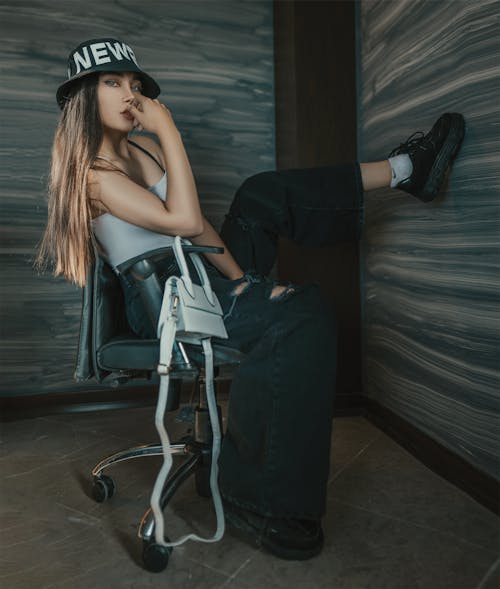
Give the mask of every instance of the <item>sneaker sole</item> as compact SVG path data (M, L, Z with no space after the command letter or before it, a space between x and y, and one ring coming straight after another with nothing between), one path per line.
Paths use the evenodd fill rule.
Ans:
M315 547L308 550L290 549L285 549L282 547L274 544L264 537L262 540L262 545L269 553L286 560L307 560L320 554L323 547L323 541Z
M465 124L464 117L459 113L450 113L452 118L449 134L438 155L432 167L426 182L418 196L422 201L427 202L433 200L439 191L445 175L446 171L456 156L461 145L465 134Z
M273 555L286 560L307 560L317 555L322 551L323 545L323 538L318 545L307 550L301 549L285 548L272 542L264 536L260 536L258 531L232 511L230 514L226 513L225 516L226 522L231 529L232 534L242 540L257 548L263 548Z

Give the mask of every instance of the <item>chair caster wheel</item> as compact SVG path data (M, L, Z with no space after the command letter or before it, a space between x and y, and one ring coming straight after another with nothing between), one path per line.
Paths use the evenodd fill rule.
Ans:
M112 478L106 475L102 475L99 477L94 477L92 493L93 497L95 501L100 503L105 501L113 496L116 488L115 484Z
M173 547L165 547L158 544L152 539L143 541L143 562L145 569L151 572L162 572L167 567L170 555L173 551ZM169 542L169 538L165 537L165 541Z

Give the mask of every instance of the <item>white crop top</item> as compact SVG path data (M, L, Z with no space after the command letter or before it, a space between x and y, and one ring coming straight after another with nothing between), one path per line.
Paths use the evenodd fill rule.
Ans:
M151 250L172 245L175 240L173 236L155 232L127 222L109 213L104 213L92 220L91 225L95 236L104 249L109 263L114 268L127 260ZM154 185L147 188L165 202L166 199L167 177L165 171L163 177Z

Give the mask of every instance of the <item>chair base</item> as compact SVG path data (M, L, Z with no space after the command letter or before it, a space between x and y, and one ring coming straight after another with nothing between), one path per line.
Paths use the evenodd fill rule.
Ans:
M185 455L186 459L170 475L163 489L160 502L163 511L182 483L194 473L196 480L196 489L199 495L205 497L210 497L211 493L209 484L212 449L212 433L209 416L208 409L199 405L194 409L193 432L187 434L178 441L172 443L170 447L173 454L178 455ZM95 501L102 502L110 498L114 495L115 486L112 478L104 474L104 470L117 463L146 456L163 456L163 450L161 444L146 444L122 450L100 461L92 470L92 475L94 487L93 494ZM146 545L154 541L155 522L151 508L147 508L141 520L138 531L138 535ZM222 418L221 407L217 404L220 428L222 433Z
M144 456L159 456L163 454L163 452L161 444L148 444L125 449L114 454L104 459L96 465L92 471L92 475L93 479L100 478L105 468L113 464ZM173 454L182 454L185 450L186 444L177 442L178 443L171 444L171 450Z

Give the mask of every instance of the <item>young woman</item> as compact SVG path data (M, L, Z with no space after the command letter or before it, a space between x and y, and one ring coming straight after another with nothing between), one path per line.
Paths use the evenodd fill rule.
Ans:
M388 159L369 163L346 163L323 167L261 172L246 179L237 191L219 235L203 215L193 175L180 133L168 108L156 99L161 91L155 81L139 67L131 47L115 39L93 39L80 44L68 57L68 79L56 92L62 113L54 140L50 178L48 223L40 248L38 263L49 257L55 261L55 273L83 286L92 257L91 240L96 239L112 267L136 255L172 243L174 234L186 237L196 244L224 246L224 254L206 254L204 261L213 287L222 306L230 345L247 353L232 384L227 428L220 457L220 488L224 501L227 523L274 554L286 559L306 559L320 553L324 539L320 521L325 511L336 366L336 325L333 311L322 299L317 285L280 285L266 277L275 261L277 238L282 235L300 244L325 245L360 238L364 191L390 186L406 191L424 201L431 201L438 192L446 172L460 145L464 132L463 116L453 113L442 114L427 135L419 131L391 152ZM121 275L130 325L140 336L154 336L156 331L143 310L134 282ZM164 265L162 280L178 270L170 258ZM153 133L159 142L145 136L128 137L133 130Z

